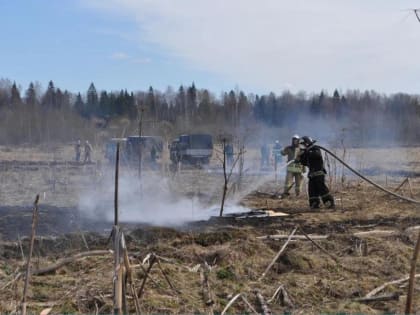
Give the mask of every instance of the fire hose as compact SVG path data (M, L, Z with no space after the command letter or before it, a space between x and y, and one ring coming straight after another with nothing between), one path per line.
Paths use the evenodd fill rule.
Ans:
M355 174L364 180L377 188L382 191L386 193L394 196L398 198L412 203L419 204L420 204L420 201L400 195L387 189L371 180L366 177L354 169L336 155L329 150L321 146L318 146L319 148L327 153L333 157Z

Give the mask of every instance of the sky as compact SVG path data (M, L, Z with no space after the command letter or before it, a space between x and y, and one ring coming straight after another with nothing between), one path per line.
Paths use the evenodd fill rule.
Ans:
M98 90L112 91L124 89L131 91L146 90L151 86L164 92L168 86L190 85L193 81L198 88L206 88L215 93L236 89L259 94L273 92L279 95L283 90L312 92L355 89L372 90L389 94L399 92L420 94L420 25L411 9L420 7L420 0L260 0L16 0L0 0L0 28L2 32L0 44L0 77L15 81L24 91L31 81L38 81L45 88L51 79L57 87L74 92L85 92L92 81Z

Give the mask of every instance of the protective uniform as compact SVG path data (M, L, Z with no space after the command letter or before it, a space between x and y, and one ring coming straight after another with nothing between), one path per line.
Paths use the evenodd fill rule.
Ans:
M326 171L324 167L324 164L321 151L319 147L315 145L313 140L308 137L302 137L303 144L306 148L298 158L301 163L309 168L308 179L309 179L308 186L309 200L309 204L312 209L319 208L320 206L320 198L325 206L329 208L334 208L335 206L334 199L325 183L325 179Z
M289 195L289 189L290 191L294 179L296 197L300 194L303 179L303 175L302 175L305 171L305 167L301 163L296 160L299 155L301 151L299 147L299 136L295 134L292 138L292 145L288 146L281 151L281 154L287 156L287 162L296 161L294 162L290 163L287 167L286 177L285 182L284 191L281 197L285 197Z

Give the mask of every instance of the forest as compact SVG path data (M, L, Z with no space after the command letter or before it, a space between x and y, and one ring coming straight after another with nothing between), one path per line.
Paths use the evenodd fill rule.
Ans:
M264 95L249 93L236 89L217 94L204 88L197 88L193 82L190 86L168 87L164 92L150 87L146 90L130 91L125 90L117 91L98 90L93 81L85 92L74 93L56 86L53 81L49 82L45 90L39 82L34 81L25 89L9 79L0 79L0 142L4 144L36 144L48 142L66 142L82 137L91 137L93 142L101 141L100 137L92 138L92 134L103 134L103 137L120 136L122 132L136 132L140 116L143 123L144 132L164 135L168 140L177 133L199 131L212 133L227 132L234 134L262 134L270 140L286 138L295 133L306 133L325 140L331 140L332 135L346 132L347 144L354 146L417 145L420 138L420 96L401 93L387 95L372 91L351 90L313 93L284 91L280 94L271 93Z

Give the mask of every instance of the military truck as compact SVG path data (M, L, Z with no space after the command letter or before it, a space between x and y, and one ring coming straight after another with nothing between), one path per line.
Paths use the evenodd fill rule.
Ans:
M212 136L208 134L183 134L185 135L180 135L177 139L173 140L169 147L170 153L170 158L173 163L177 163L180 162L184 164L191 164L195 165L200 164L209 164L212 155L213 149L213 145Z

